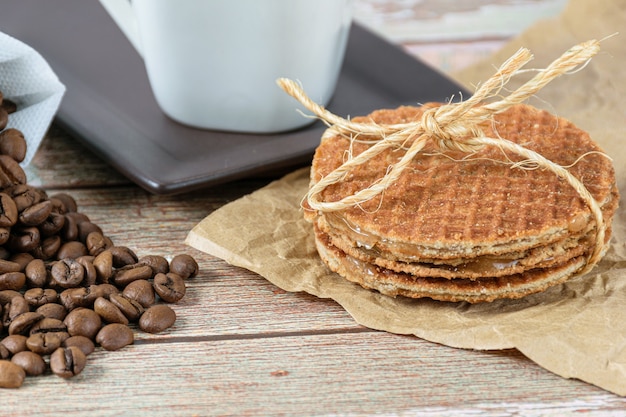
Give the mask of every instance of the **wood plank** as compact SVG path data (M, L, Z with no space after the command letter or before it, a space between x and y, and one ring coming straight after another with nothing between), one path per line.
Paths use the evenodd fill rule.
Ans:
M586 412L588 416L599 410L616 412L626 407L626 401L580 381L562 379L533 364L515 351L489 352L463 351L422 341L412 337L369 332L352 334L322 334L305 336L142 344L127 347L117 352L96 352L89 357L87 366L82 374L67 381L52 375L28 378L22 388L4 396L2 410L5 415L134 415L166 416L179 415L285 415L294 416L317 415L478 415L495 416L525 414L546 415L558 409L560 413Z

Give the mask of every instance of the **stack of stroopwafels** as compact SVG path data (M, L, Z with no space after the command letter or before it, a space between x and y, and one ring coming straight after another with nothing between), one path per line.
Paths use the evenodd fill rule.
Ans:
M553 172L542 167L517 166L524 158L495 146L486 146L472 153L451 150L444 153L429 144L413 158L397 179L380 194L350 207L335 211L312 210L305 205L305 217L314 224L316 244L321 258L331 269L350 281L391 296L428 297L438 300L480 302L504 298L519 298L561 283L583 271L592 253L609 239L611 221L619 200L612 163L588 134L564 119L526 105L515 105L479 126L487 137L505 138L537 153L567 170L584 185L601 209L605 234L601 242L597 241L598 229L596 219L578 191ZM325 202L337 201L377 182L406 153L407 142L404 147L391 147L352 169L339 181L326 187L318 196ZM354 138L339 134L331 128L326 133L314 156L311 173L312 186L344 163L348 157L353 158L372 146L366 135ZM387 125L419 120L424 110L436 105L430 104L420 107L402 107L392 110L380 110L352 121Z

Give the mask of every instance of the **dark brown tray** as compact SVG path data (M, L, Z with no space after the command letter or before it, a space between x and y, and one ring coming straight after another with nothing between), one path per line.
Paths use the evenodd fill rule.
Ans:
M184 192L241 178L287 170L309 162L324 128L320 121L304 129L281 134L265 135L237 134L189 128L172 121L159 110L150 90L142 61L133 48L97 1L73 0L21 0L3 2L0 18L0 30L33 47L47 60L67 89L55 121L67 130L120 172L148 191L159 194ZM436 100L441 101L462 90L447 78L359 25L354 24L351 29L347 52L335 95L328 108L335 113L344 117L366 114L375 109Z

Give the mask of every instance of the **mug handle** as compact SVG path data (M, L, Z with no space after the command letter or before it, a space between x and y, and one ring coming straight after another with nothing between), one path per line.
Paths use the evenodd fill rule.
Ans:
M131 43L139 54L141 56L143 56L141 46L137 22L129 0L99 0L101 4Z

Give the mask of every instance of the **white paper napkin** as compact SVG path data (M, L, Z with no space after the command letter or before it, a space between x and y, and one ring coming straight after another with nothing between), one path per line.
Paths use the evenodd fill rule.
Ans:
M59 106L66 87L61 83L44 58L32 48L18 40L0 32L0 90L6 98L11 100L17 104L17 111L9 115L7 128L12 127L20 130L25 136L27 143L27 154L21 166L28 166L42 141Z

